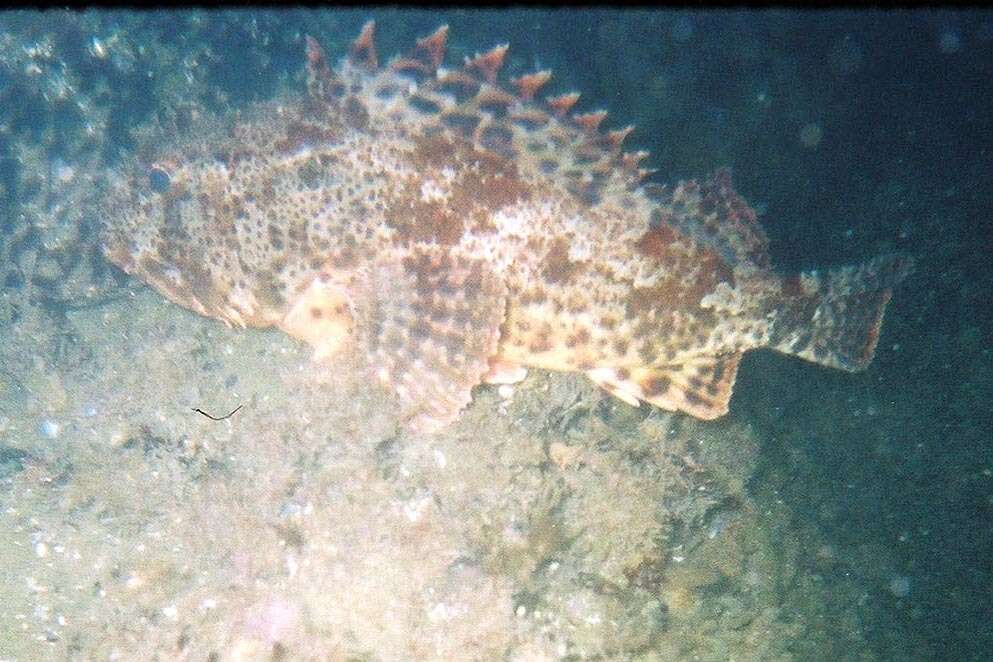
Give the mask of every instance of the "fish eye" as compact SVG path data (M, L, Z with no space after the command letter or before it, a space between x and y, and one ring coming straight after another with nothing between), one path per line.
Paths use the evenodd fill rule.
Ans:
M168 191L171 185L171 179L169 174L162 168L158 166L151 167L149 174L149 182L152 189L158 193L164 193Z

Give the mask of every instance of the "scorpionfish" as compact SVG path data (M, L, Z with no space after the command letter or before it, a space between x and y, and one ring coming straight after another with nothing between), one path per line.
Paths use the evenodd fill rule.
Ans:
M501 45L452 69L444 67L447 26L418 41L410 53L381 66L374 43L374 23L368 22L336 68L315 40L306 37L307 91L223 117L203 116L182 127L164 128L114 170L104 203L103 249L109 260L183 307L236 327L275 327L313 346L318 361L346 351L362 357L370 376L395 393L405 421L418 430L434 430L454 420L470 401L474 385L521 381L529 368L581 372L606 391L635 407L642 402L709 420L726 414L742 352L763 346L849 372L863 369L871 362L891 289L911 271L911 258L888 254L863 264L783 277L771 269L767 239L752 208L735 192L727 169L702 182L650 183L641 164L647 153L623 151L622 144L631 129L600 130L606 112L572 113L578 93L538 98L551 73L544 70L507 81L498 80L508 46Z

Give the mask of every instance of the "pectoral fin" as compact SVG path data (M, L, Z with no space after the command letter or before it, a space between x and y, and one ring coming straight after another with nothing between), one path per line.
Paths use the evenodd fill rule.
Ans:
M448 250L425 248L398 259L383 258L375 262L365 275L363 291L357 313L360 333L366 338L371 369L376 379L396 393L405 419L413 429L432 431L452 421L471 400L471 389L480 382L490 368L489 360L496 354L500 328L505 314L506 290L504 283L483 261Z

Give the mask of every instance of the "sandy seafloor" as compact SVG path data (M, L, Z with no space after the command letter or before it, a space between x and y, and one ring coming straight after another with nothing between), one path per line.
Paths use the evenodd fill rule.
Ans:
M979 660L990 647L993 485L989 295L991 63L981 56L993 45L993 14L551 12L374 12L190 14L0 13L0 276L0 660ZM575 376L536 372L515 388L480 387L461 421L437 435L411 435L398 426L388 394L361 380L349 356L318 366L304 347L278 332L234 331L181 309L101 262L91 209L103 169L153 114L188 103L228 109L300 84L303 30L319 38L336 57L367 16L379 19L383 55L393 54L444 21L452 26L450 61L510 40L512 75L549 65L561 81L555 91L582 90L587 108L608 107L615 126L636 122L635 146L651 148L662 182L733 165L739 189L762 212L775 263L785 271L853 261L897 249L917 256L918 272L894 295L874 365L863 375L837 373L765 352L744 361L729 417L710 423L617 402ZM241 404L235 416L215 423L191 408L222 414Z

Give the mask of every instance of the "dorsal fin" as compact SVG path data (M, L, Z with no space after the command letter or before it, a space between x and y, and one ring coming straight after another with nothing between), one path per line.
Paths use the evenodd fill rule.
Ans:
M755 213L741 197L732 189L730 169L724 168L715 172L712 177L701 184L694 180L680 182L674 189L664 191L659 200L666 224L683 234L692 237L697 241L714 249L726 264L733 266L746 262L763 269L770 268L768 240L757 220Z
M608 113L601 111L571 114L581 95L575 92L546 97L540 102L535 98L551 78L551 71L543 70L521 76L505 85L497 81L509 47L503 44L464 60L464 66L454 70L441 69L449 30L444 25L428 36L420 38L406 57L392 59L386 71L366 79L373 83L372 97L397 120L405 115L416 122L415 126L428 138L443 133L459 140L471 141L475 150L515 161L518 167L555 180L585 204L597 204L609 190L633 191L648 172L638 168L644 153L624 154L620 148L633 127L600 131ZM373 41L373 25L370 21L352 47L350 61L368 69L377 62ZM388 74L395 74L405 80L390 81Z
M548 69L525 75L511 81L518 89L520 99L525 102L530 102L536 94L551 78L551 73Z
M491 84L495 83L499 71L503 65L504 58L509 47L507 43L495 47L482 55L478 54L472 59L466 58L465 63L465 69L470 70L474 69L480 72L485 80Z
M349 60L354 64L371 71L377 69L378 63L374 42L375 22L373 19L364 24L359 35L352 44L349 53Z
M734 190L730 168L719 168L701 189L704 208L709 204L714 204L716 214L721 221L719 235L739 259L746 259L762 268L771 268L767 236L758 221L756 213L740 195Z

